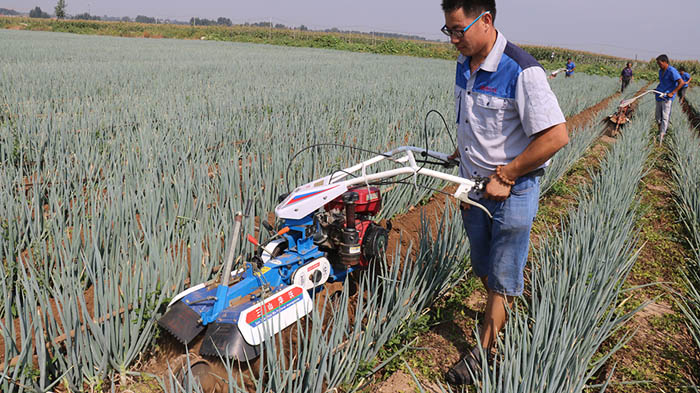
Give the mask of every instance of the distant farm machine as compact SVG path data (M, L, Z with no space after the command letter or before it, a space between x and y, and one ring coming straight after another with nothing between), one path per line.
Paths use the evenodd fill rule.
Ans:
M550 74L550 78L554 78L561 72L566 71L566 68L560 68L556 70L551 72Z
M647 90L640 94L634 97L627 99L621 101L617 108L615 113L607 117L610 122L615 125L615 129L612 132L612 136L617 135L620 127L628 122L630 113L632 110L632 104L647 94L654 93L659 95L663 95L664 93L651 89L652 90Z

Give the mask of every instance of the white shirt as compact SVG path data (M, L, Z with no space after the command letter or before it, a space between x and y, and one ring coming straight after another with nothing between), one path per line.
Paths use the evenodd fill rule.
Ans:
M460 55L458 60L455 93L458 129L458 145L460 152L460 173L461 177L488 176L495 172L497 166L507 164L521 154L534 138L535 134L566 121L556 98L549 85L544 69L531 55L508 41L501 33L497 32L497 40L490 53L474 74L470 70L470 58ZM549 161L541 166L547 167Z

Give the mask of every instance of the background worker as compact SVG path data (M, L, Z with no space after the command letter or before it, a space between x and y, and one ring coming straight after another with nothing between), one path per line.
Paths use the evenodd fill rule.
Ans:
M674 67L669 64L669 60L667 55L664 54L657 56L656 61L659 68L659 76L660 84L654 89L664 94L656 94L656 110L655 117L659 130L659 135L658 139L661 144L667 131L670 119L672 104L676 94L683 85L681 75Z
M626 88L633 79L634 78L634 74L632 68L632 64L633 63L629 62L625 65L627 66L622 70L620 79L621 81L621 93L623 93Z
M681 104L684 102L685 96L690 83L692 79L689 73L685 70L684 66L680 66L678 69L680 75L683 82L683 86L681 88L678 93L678 95Z
M478 373L482 350L489 354L506 322L507 308L511 306L515 296L521 296L524 289L524 269L528 255L530 230L538 208L539 192L539 179L552 156L569 142L565 118L549 85L544 68L529 54L509 41L494 26L496 11L495 0L442 0L445 22L441 32L447 35L460 53L457 63L455 93L458 149L449 158L460 160L460 177L482 176L490 179L484 192L469 195L491 211L493 220L480 209L469 209L467 204L461 205L463 221L470 243L471 262L475 275L480 278L488 293L486 307L479 334L481 348L475 347L448 371L445 377L450 384L461 385L473 383L470 372Z
M572 59L568 57L566 67L566 71L565 75L566 77L570 77L573 76L576 66Z

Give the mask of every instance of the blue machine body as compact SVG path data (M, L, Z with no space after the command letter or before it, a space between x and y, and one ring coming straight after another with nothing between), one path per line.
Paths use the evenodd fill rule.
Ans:
M225 355L242 360L256 358L259 353L259 348L255 348L243 340L237 325L243 311L261 302L264 293L274 293L292 284L292 276L300 267L312 261L326 256L308 235L310 227L314 225L313 216L309 215L299 220L284 220L283 225L291 229L283 235L287 243L287 247L282 254L269 260L259 269L253 262L246 262L244 270L231 277L233 284L227 287L222 285L206 286L186 295L173 305L158 323L185 344L194 339L203 329L208 328L199 353L212 356ZM344 280L348 274L356 269L351 266L332 265L328 281L335 282ZM323 284L309 290L309 292L322 290Z

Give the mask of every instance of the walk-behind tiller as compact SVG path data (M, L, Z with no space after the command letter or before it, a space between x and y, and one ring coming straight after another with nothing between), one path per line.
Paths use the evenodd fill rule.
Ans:
M563 71L566 71L566 68L560 68L550 73L550 78L555 78L557 75L558 74Z
M248 240L257 246L258 253L239 268L233 266L236 259L236 245L243 216L239 211L236 215L233 235L226 262L220 279L191 287L173 298L166 313L158 323L184 344L188 344L205 331L199 354L207 356L220 356L243 361L256 359L260 354L260 344L312 311L314 305L311 296L329 282L343 282L348 274L359 269L366 269L371 262L383 254L388 240L388 230L372 220L381 209L382 199L378 184L392 177L424 175L455 183L459 186L453 196L463 202L487 210L467 197L470 192L483 190L487 181L483 178L467 179L425 168L425 164L438 164L448 168L458 164L446 155L421 148L406 146L376 156L366 161L301 186L283 198L274 211L283 228L276 233L265 220L262 225L274 236L263 246L249 234ZM375 173L368 173L370 166L384 160L397 164L397 168Z
M636 101L647 94L652 93L661 95L665 94L655 90L648 90L632 98L626 99L621 101L617 108L616 112L613 114L608 116L607 119L615 125L615 129L611 131L611 136L615 136L618 134L620 126L621 126L629 122L629 116L632 109L631 105Z

